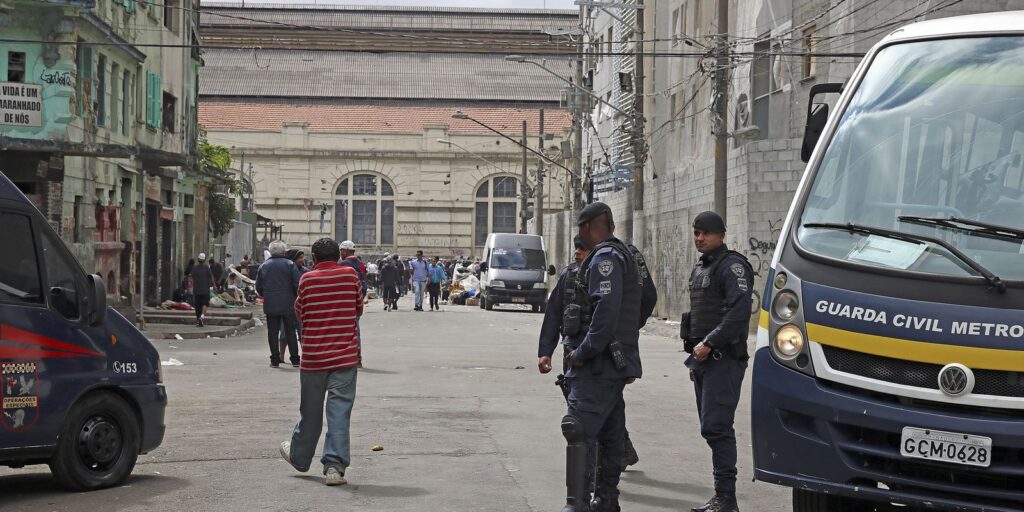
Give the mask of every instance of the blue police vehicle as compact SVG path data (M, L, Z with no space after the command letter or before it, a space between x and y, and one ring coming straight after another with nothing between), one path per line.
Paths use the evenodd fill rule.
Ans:
M752 422L755 478L792 488L795 512L830 512L922 509L984 512L1024 510L1024 180L1024 12L1004 12L921 22L896 30L872 48L848 83L814 85L802 156L809 164L780 237L764 295L753 371ZM820 93L841 93L833 115L814 99Z
M16 469L31 464L48 464L57 481L70 490L84 491L119 485L131 474L138 456L159 446L164 436L164 415L167 402L157 350L128 320L106 305L106 292L102 278L85 272L41 214L7 177L0 173L0 224L4 232L4 247L0 252L0 463Z

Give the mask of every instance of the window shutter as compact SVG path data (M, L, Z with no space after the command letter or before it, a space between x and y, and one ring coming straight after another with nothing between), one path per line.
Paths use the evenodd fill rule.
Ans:
M153 75L151 72L147 72L146 79L146 107L145 111L146 113L145 117L147 126L152 126L152 121L153 115L152 108L153 104L152 100L153 92Z
M162 117L162 87L160 75L154 73L153 111L154 112L153 127L158 129L161 125Z

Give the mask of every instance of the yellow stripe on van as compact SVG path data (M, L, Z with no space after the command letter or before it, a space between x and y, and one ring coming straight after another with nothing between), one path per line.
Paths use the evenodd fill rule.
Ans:
M809 339L820 344L902 360L943 365L954 363L963 364L973 369L982 369L1012 371L1024 371L1024 351L993 349L921 342L853 332L809 323L806 328ZM762 322L766 315L762 311Z
M761 308L759 319L758 326L766 330L770 330L769 313L765 310Z

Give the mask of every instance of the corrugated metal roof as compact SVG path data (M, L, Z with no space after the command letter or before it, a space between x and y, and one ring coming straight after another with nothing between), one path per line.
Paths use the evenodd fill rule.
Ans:
M473 9L469 8L353 6L329 5L274 5L260 4L243 8L238 4L202 4L201 27L225 26L278 27L282 24L328 28L343 28L385 31L396 30L438 31L511 32L543 33L546 29L569 29L578 27L578 12L568 10Z
M355 105L333 105L272 102L263 101L257 102L204 100L199 103L199 124L209 130L281 130L284 122L308 122L310 132L397 133L421 133L427 125L449 125L451 133L490 134L488 130L468 120L452 119L455 107ZM523 120L527 121L531 134L535 134L539 125L539 111L513 108L489 107L471 107L462 109L466 114L499 131L518 134ZM545 118L545 130L549 133L559 133L571 127L572 117L568 111L548 109Z
M487 54L387 53L292 50L275 49L259 50L206 49L203 56L205 66L200 70L200 96L323 98L348 99L392 99L540 102L558 102L565 83L535 65L505 61L503 56ZM547 60L547 67L564 77L571 76L569 60Z

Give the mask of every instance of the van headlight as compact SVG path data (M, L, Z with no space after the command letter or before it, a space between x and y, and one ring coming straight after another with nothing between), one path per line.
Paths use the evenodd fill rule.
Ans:
M799 309L799 300L795 293L789 290L785 290L778 293L773 301L772 308L774 314L779 321L787 322L793 319Z
M505 286L504 282L501 280L491 280L489 284L490 287L499 288L504 288Z
M797 357L802 351L805 344L804 336L802 331L798 326L791 324L787 324L779 329L775 336L773 347L776 355L780 358L786 360L791 360Z

